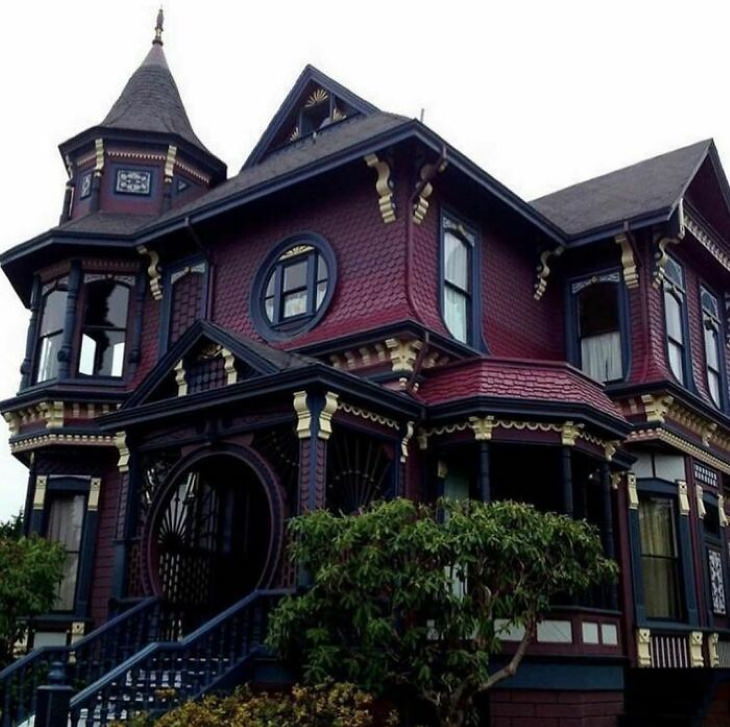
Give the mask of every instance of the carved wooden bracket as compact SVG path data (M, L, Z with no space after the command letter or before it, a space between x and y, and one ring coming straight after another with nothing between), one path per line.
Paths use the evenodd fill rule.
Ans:
M535 289L534 296L535 300L540 300L544 293L547 287L548 279L551 269L548 264L549 257L559 257L564 252L565 247L561 245L554 249L543 251L540 256L540 262L537 267L537 280L535 284Z
M155 300L162 300L163 294L161 280L161 274L159 268L159 255L156 251L149 249L143 245L137 247L138 254L149 257L149 263L147 269L151 294Z
M651 643L651 631L648 629L639 628L636 633L637 661L637 666L640 668L648 668L652 666L651 651L650 647Z
M699 519L704 519L706 515L706 508L704 502L703 496L704 492L702 487L700 485L696 485L695 488L696 500L698 516Z
M625 285L629 288L639 288L639 279L636 258L635 260L633 245L628 233L620 233L614 237L615 242L621 247L621 261Z
M704 667L703 648L703 633L699 631L692 631L689 635L690 667L693 668L699 668Z
M655 254L656 264L653 279L653 286L657 288L661 285L665 278L665 269L668 258L667 247L671 244L679 244L680 240L679 238L663 236L657 242L657 251Z
M435 163L424 164L421 168L420 173L420 182L423 186L414 204L412 212L412 218L415 224L421 224L425 218L429 207L428 199L433 192L433 185L426 180L433 177L437 173L443 172L448 163L444 160L437 167Z
M119 456L117 465L120 473L129 472L129 466L130 452L126 442L126 432L121 431L114 434L114 444L118 450Z
M101 485L101 478L91 478L87 506L88 511L97 511L99 504Z
M405 463L407 460L409 452L409 445L414 433L414 422L409 420L406 424L406 430L404 435L401 441L401 454L400 459L401 463Z
M41 510L44 508L47 485L47 476L43 475L36 476L33 503L33 510Z
M474 433L475 440L480 441L487 441L491 440L493 430L495 426L495 417L490 415L482 418L474 416L469 418L470 426Z
M688 491L686 482L682 480L677 480L679 507L680 516L688 516L690 511Z
M391 223L396 220L395 205L393 197L393 183L390 177L391 171L389 164L382 160L378 159L377 154L370 154L364 157L366 164L377 172L376 189L378 196L378 200L379 210L384 223Z

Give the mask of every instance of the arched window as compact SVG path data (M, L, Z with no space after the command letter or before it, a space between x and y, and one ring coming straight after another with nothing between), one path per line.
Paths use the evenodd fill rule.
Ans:
M45 293L43 299L41 324L40 324L35 375L35 382L38 383L58 377L59 365L58 354L62 346L68 294L67 290L58 287L54 287Z
M663 286L668 360L671 372L680 383L686 383L685 360L686 355L685 344L685 294L683 268L674 260L669 257L666 262Z
M576 298L578 334L580 357L580 367L586 374L602 383L620 380L624 377L618 274L610 274L573 284L573 292Z
M474 249L476 236L461 223L445 216L442 223L442 240L441 245L442 267L441 273L442 283L442 297L441 304L443 320L449 332L455 339L464 343L471 343L474 337L473 312L473 302L475 282Z
M706 379L710 396L717 407L721 408L723 404L723 381L721 361L722 352L721 339L721 325L717 298L704 288L701 288L701 300L706 371Z
M81 375L121 377L123 372L129 299L129 286L111 278L93 279L85 281L84 290L81 342L78 371Z

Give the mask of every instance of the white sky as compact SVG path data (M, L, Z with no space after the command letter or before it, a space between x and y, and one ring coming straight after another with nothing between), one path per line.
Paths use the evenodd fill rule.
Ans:
M721 155L730 153L730 95L727 90L729 5L728 1L579 0L407 2L403 0L224 2L220 0L166 0L165 52L198 137L236 172L305 64L309 62L382 109L417 117L424 106L426 123L526 200L632 162L711 136L715 138ZM6 250L57 223L66 177L56 145L102 119L149 48L157 7L153 0L38 0L24 3L4 2L0 13L0 134L2 149L0 249ZM28 315L0 275L0 398L12 397L18 386ZM25 470L9 455L4 430L0 447L0 520L20 509L26 487Z

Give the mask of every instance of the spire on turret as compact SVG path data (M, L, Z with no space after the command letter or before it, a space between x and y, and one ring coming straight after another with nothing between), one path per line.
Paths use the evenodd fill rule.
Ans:
M155 31L155 36L153 40L153 45L163 45L162 37L162 33L164 29L164 14L163 9L161 6L157 15Z

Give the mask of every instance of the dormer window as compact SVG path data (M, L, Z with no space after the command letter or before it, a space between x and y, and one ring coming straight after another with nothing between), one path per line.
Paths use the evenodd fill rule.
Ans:
M311 135L325 128L329 125L347 118L352 113L345 103L339 100L328 91L320 87L315 87L307 97L295 118L296 122L288 137L288 141L291 142Z
M59 372L59 360L58 355L62 345L68 295L65 279L48 286L43 296L41 324L40 323L35 382L40 383L57 377Z

